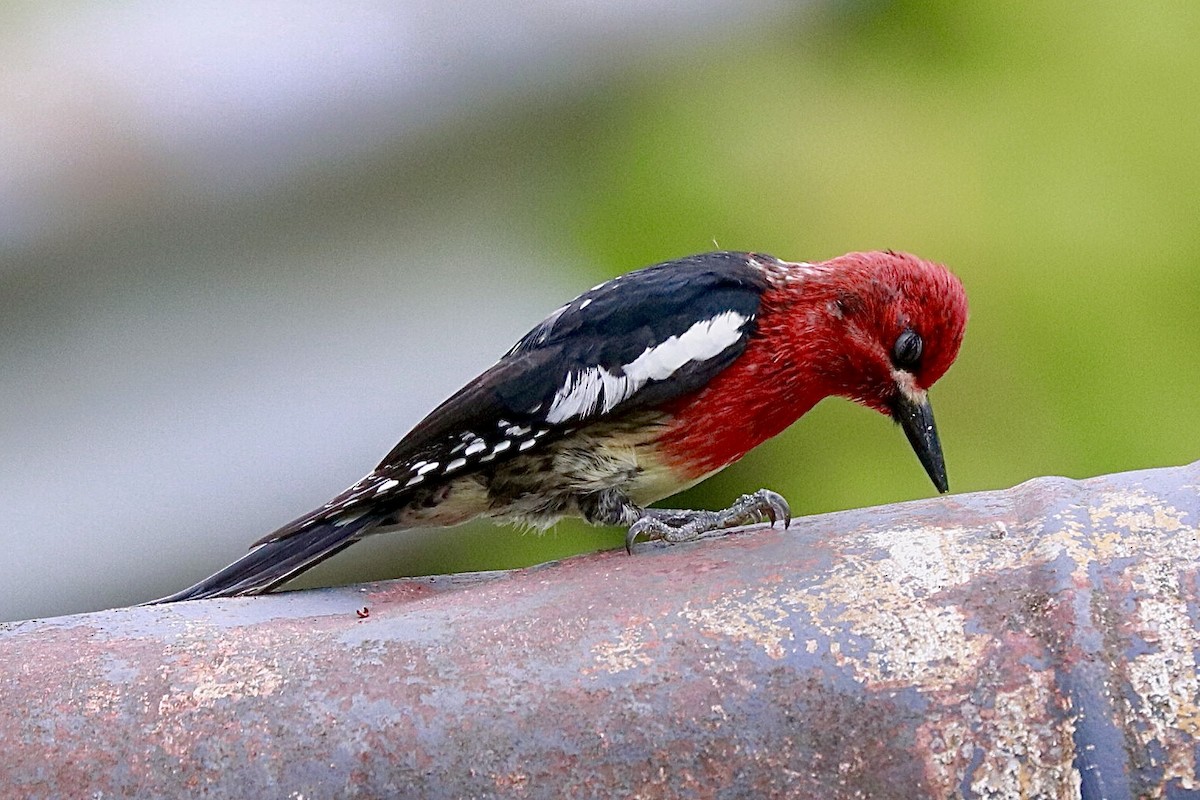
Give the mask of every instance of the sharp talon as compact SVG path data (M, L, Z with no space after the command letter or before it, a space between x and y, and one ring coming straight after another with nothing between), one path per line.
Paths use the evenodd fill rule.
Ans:
M760 513L765 516L772 526L778 521L779 515L777 507L772 498L768 496L767 492L763 490L757 499L760 504L765 504L765 507L760 506Z
M625 540L626 550L630 555L639 536L652 540L660 540L673 544L696 540L705 534L741 525L756 524L768 521L772 527L782 519L786 530L791 524L791 514L789 503L779 494L765 488L755 492L743 495L730 507L719 512L679 510L645 509L640 517L628 528Z
M772 525L780 519L784 520L784 530L790 526L791 518L790 507L785 498L776 492L764 489L761 493L764 500L767 502L769 509L768 513L771 519Z
M639 535L649 527L649 518L643 517L632 524L628 530L625 539L625 547L627 554L632 555L632 549L635 542Z

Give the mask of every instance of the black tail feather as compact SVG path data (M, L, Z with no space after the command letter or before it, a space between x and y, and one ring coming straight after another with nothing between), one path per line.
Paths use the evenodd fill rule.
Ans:
M252 595L267 592L359 540L365 532L381 522L386 515L366 514L338 525L335 520L321 522L284 538L266 541L238 560L209 577L184 590L146 603L148 605L198 599Z

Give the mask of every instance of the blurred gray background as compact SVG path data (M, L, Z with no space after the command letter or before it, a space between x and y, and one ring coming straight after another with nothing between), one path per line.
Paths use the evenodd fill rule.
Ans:
M141 602L189 584L238 556L252 540L325 500L369 470L407 429L562 301L617 272L718 246L813 260L855 249L902 248L951 264L967 282L974 316L961 360L934 393L954 490L1002 487L1041 473L1088 474L1196 459L1197 178L1197 12L1182 7L1092 11L1054 2L968 12L956 4L885 2L425 2L63 3L5 5L0 22L0 553L0 621ZM786 493L799 513L919 497L933 492L898 430L871 413L831 400L788 434L676 502L717 506L764 484ZM543 537L481 524L450 532L419 531L369 540L314 571L300 585L524 564L621 543L621 532L567 523Z

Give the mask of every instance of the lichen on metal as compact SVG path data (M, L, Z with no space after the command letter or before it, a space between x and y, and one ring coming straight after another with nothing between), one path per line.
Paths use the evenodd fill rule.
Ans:
M355 587L119 610L5 626L0 640L0 796L423 797L1183 797L1196 795L1200 712L1198 664L1200 465L1078 480L1043 478L1006 490L797 519L790 530L760 528L675 547L645 546L634 556L606 552L508 573L401 580Z

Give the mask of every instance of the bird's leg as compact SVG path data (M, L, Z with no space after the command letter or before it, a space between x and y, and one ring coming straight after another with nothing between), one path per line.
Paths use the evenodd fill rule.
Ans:
M741 496L731 507L717 511L701 511L666 509L643 509L639 518L629 527L626 539L626 548L630 553L635 542L641 535L650 540L660 539L670 543L676 543L695 540L705 533L768 520L773 524L783 519L785 529L790 525L791 515L789 506L785 499L778 493L765 489Z

